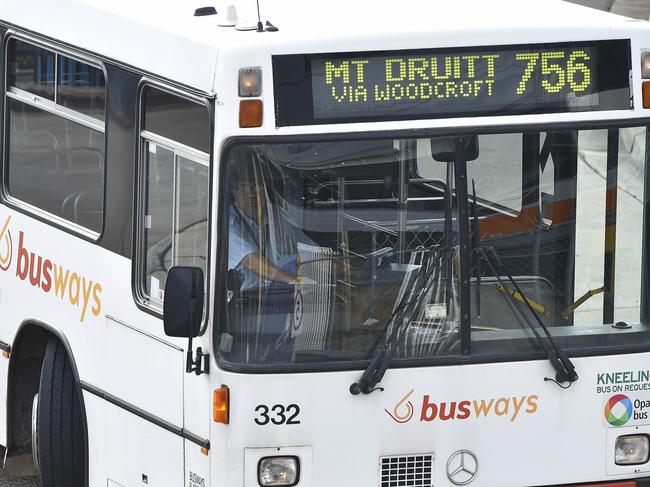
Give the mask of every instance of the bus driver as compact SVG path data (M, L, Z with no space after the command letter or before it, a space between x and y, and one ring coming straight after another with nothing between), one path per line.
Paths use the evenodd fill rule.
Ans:
M245 163L237 166L231 178L231 200L229 204L229 240L228 267L230 271L238 271L243 279L241 286L242 290L260 286L260 280L294 285L305 280L276 265L277 259L276 242L272 241L273 235L271 228L264 186L258 182L261 178L260 169L251 163Z

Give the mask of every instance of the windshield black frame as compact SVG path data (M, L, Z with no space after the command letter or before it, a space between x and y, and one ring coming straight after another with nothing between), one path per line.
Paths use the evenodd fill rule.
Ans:
M334 142L344 140L369 140L387 138L400 138L409 139L444 136L482 135L515 133L532 134L547 131L607 129L645 126L650 129L650 118L543 124L486 126L434 129L362 132L349 132L330 134L311 134L288 136L233 137L225 140L219 155L219 210L215 234L226 235L227 227L227 212L222 210L226 203L226 168L225 159L233 147L244 144L270 144ZM226 293L217 292L214 301L213 346L215 361L222 370L243 373L287 373L356 370L362 370L366 368L370 360L344 360L333 362L322 362L291 364L245 364L228 361L221 355L219 344L220 330L225 328L226 313L218 310L226 308ZM547 354L542 350L497 353L490 355L470 355L467 341L460 355L452 356L391 360L390 368L400 368L525 361L545 359ZM647 245L650 240L650 176L646 170L644 180L642 264L641 309L641 321L646 322L650 317L650 301L647 294L650 289L650 262ZM569 357L597 356L646 352L650 351L650 345L626 345L568 347L559 341ZM227 244L221 239L222 244L218 245L217 269L224 269L227 261ZM216 290L226 288L226 273L217 271L215 285ZM650 161L650 133L646 131L645 169ZM461 218L471 221L471 211ZM464 195L464 201L467 205L472 195ZM465 332L469 341L469 328ZM469 235L465 241L469 246Z

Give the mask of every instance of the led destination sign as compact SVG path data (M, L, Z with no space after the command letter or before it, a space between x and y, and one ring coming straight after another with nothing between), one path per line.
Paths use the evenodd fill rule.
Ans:
M278 126L293 125L468 116L630 109L630 55L629 40L479 48L406 51L273 56L276 99L276 121Z

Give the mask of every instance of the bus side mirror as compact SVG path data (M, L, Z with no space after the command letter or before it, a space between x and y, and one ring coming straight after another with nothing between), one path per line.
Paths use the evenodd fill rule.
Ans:
M165 287L163 312L164 330L166 335L172 337L178 337L193 338L199 335L203 315L204 297L204 279L203 272L200 268L175 266L169 269Z

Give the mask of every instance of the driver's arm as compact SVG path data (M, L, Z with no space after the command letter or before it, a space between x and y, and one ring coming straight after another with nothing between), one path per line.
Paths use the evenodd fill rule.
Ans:
M251 270L261 277L266 280L288 284L295 284L299 281L297 277L292 275L271 262L265 257L257 253L251 253L242 258L241 265L245 268Z

